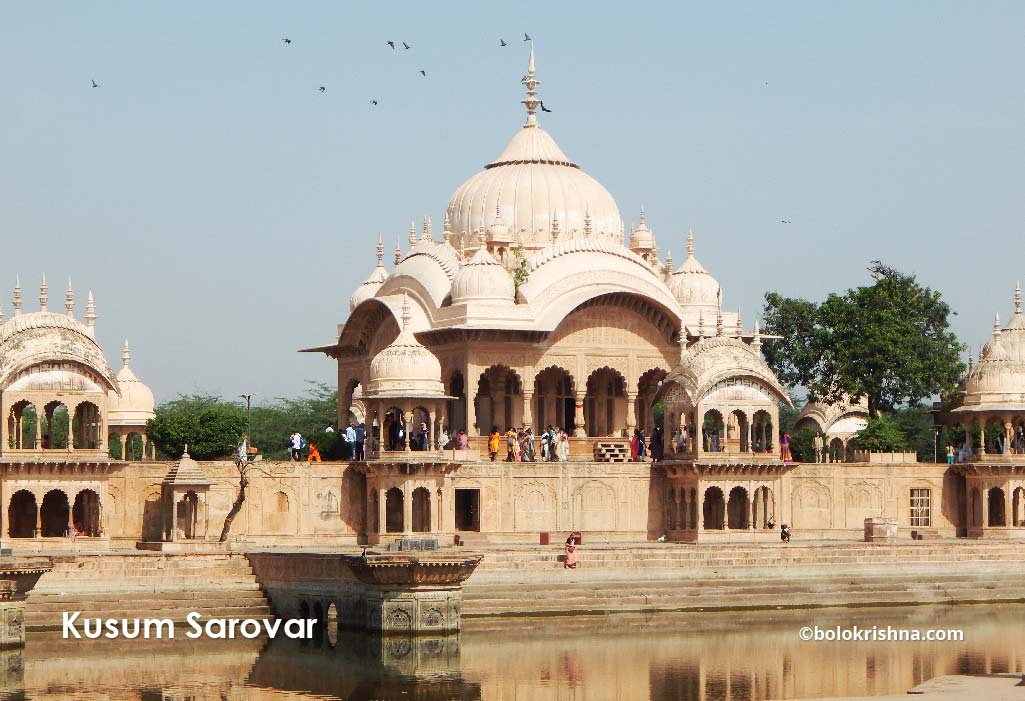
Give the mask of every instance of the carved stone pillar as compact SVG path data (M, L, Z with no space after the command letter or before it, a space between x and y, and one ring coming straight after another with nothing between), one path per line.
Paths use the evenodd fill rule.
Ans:
M985 422L985 418L980 418L979 422L980 432L980 456L984 456L987 454L986 445Z
M412 495L409 483L408 481L403 484L402 490L403 494L403 515L402 534L412 534Z
M586 437L584 408L584 404L586 397L586 392L577 391L575 395L574 430L573 436L579 438Z
M410 452L411 448L411 432L413 416L413 412L402 407L399 419L403 427L404 433L402 441L404 452Z
M528 390L524 382L523 401L523 408L522 423L524 428L530 427L533 428L533 423L532 404L534 395L532 390Z
M749 502L748 527L749 530L754 530L755 528L756 502L754 497L752 497Z
M626 393L627 400L626 415L626 436L627 438L631 437L636 426L636 401L638 394L636 391L628 391Z
M386 502L386 490L379 487L378 492L379 496L378 501L378 507L377 522L378 520L377 532L380 537L387 533L386 512L387 507Z
M436 421L437 411L436 406L432 406L428 413L428 429L427 446L428 450L437 450L442 447L438 445L436 429L437 431Z

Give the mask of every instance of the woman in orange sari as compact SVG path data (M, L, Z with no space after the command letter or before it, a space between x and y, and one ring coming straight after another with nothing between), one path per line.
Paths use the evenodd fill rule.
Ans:
M575 568L577 564L576 546L576 542L574 534L570 534L566 541L564 548L565 553L564 558L564 568Z

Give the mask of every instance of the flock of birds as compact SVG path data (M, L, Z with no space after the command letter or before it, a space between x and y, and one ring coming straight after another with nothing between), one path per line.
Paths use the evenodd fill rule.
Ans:
M396 41L389 40L385 42L392 50L396 50ZM289 37L285 37L281 39L285 47L293 43ZM405 41L400 41L404 50L409 50L413 47ZM327 87L322 85L317 87L318 93L326 93ZM91 88L97 88L102 87L93 79L91 79ZM504 47L508 45L504 39L499 38L499 46ZM426 71L423 68L418 71L423 78L427 77ZM373 106L378 106L378 100L372 98L369 103ZM551 112L551 110L546 108L542 101L540 105L543 112ZM524 33L524 42L532 41L528 33Z

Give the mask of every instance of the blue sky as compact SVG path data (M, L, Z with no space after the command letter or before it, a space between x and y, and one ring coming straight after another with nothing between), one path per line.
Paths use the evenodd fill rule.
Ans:
M628 226L643 203L662 252L682 261L687 228L695 229L698 257L724 287L724 304L752 322L767 289L814 299L867 281L866 265L877 258L939 289L958 313L953 328L975 348L986 339L994 310L1008 317L1014 283L1025 276L1025 3L878 2L838 3L441 3L237 2L199 3L0 3L2 94L0 101L0 297L8 315L15 274L21 275L29 309L34 309L39 275L49 276L51 307L61 308L66 279L73 277L82 314L87 288L97 296L99 339L116 368L122 338L130 337L135 371L164 400L179 392L256 393L256 400L299 393L308 379L332 382L332 362L294 350L330 342L347 312L350 292L372 269L378 231L391 249L410 221L430 214L438 227L451 192L498 154L523 121L521 76L527 59L523 31L534 37L546 128L569 156L612 191ZM386 40L410 42L410 51L388 49Z

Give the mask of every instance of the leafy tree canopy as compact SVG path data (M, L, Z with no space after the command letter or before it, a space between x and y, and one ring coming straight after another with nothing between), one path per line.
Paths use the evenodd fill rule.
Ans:
M309 443L316 445L324 460L349 458L347 444L340 440L338 432L325 432L326 427L338 421L338 391L322 383L308 382L309 387L305 394L297 398L279 398L270 403L253 406L251 413L251 444L257 446L266 459L285 459L289 458L288 439L293 431L299 431Z
M851 289L842 295L832 294L820 304L767 292L763 315L766 332L784 337L762 347L767 363L785 384L807 386L810 399L818 398L828 402L842 401L847 395L855 399L867 397L870 415L902 405L915 405L934 394L951 391L964 373L964 364L960 361L961 345L949 328L950 307L943 301L940 293L918 284L916 278L874 261L869 269L874 284Z
M191 457L202 460L221 458L232 454L246 430L246 410L238 404L225 401L217 397L206 395L179 395L178 399L163 403L156 408L155 417L147 422L147 434L165 458L175 459L180 456L187 444Z

